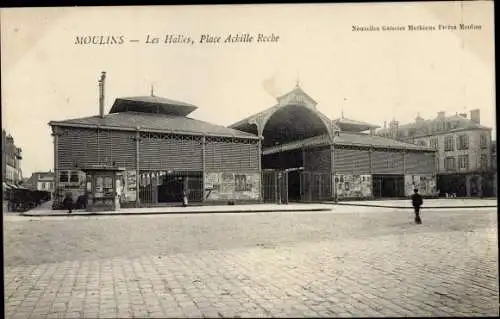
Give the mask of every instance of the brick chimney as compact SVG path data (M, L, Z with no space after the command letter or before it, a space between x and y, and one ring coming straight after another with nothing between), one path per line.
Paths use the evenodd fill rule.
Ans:
M104 102L105 86L105 82L106 72L103 71L101 74L101 77L98 82L99 84L99 115L102 119L104 116Z
M479 109L475 109L470 111L470 120L475 123L480 124L480 111Z
M437 113L437 118L440 119L444 119L445 117L445 112L443 111L441 111Z

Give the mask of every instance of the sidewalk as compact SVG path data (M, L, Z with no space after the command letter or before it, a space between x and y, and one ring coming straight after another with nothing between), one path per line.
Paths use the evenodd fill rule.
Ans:
M461 199L454 198L452 199L446 199L442 198L440 199L425 199L422 208L443 209L475 208L497 207L497 199L471 199L473 198ZM326 204L330 204L342 206L357 206L376 207L389 208L412 209L411 202L409 199L403 199L399 200L380 200L358 201L341 201L336 203L332 202L323 202Z
M208 213L248 213L271 212L288 212L311 211L332 211L333 204L290 204L286 205L270 204L255 204L253 205L231 205L209 206L168 207L127 208L120 209L116 211L90 212L83 210L75 210L69 215L66 210L35 209L20 214L23 216L76 216L99 215L133 215L156 214L185 214Z

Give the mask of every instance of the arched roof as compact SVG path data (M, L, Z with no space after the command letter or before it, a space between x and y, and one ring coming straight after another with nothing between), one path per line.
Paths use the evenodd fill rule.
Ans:
M318 135L326 134L333 137L334 132L338 131L338 127L326 116L316 109L317 103L297 85L293 90L277 98L277 104L261 112L255 114L229 126L231 128L259 135L264 138L264 144L269 146L312 137Z

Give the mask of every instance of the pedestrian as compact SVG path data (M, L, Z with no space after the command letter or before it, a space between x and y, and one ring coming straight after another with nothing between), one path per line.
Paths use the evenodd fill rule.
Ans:
M422 223L420 215L420 207L421 207L423 203L423 199L421 195L418 193L418 189L414 189L414 193L411 197L412 201L412 206L414 207L415 215L415 222L416 224L420 224Z
M182 203L183 207L187 207L188 205L188 192L185 188L182 193Z
M63 207L66 209L68 209L68 213L71 214L72 212L73 206L73 202L72 193L68 192L69 193L66 193L65 197L63 200Z

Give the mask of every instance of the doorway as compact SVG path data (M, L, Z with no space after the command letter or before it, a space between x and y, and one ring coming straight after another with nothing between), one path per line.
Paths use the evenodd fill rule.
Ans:
M373 196L376 198L393 198L404 197L404 175L373 175Z
M300 201L301 199L301 172L298 170L288 171L288 197L289 201L296 202Z

